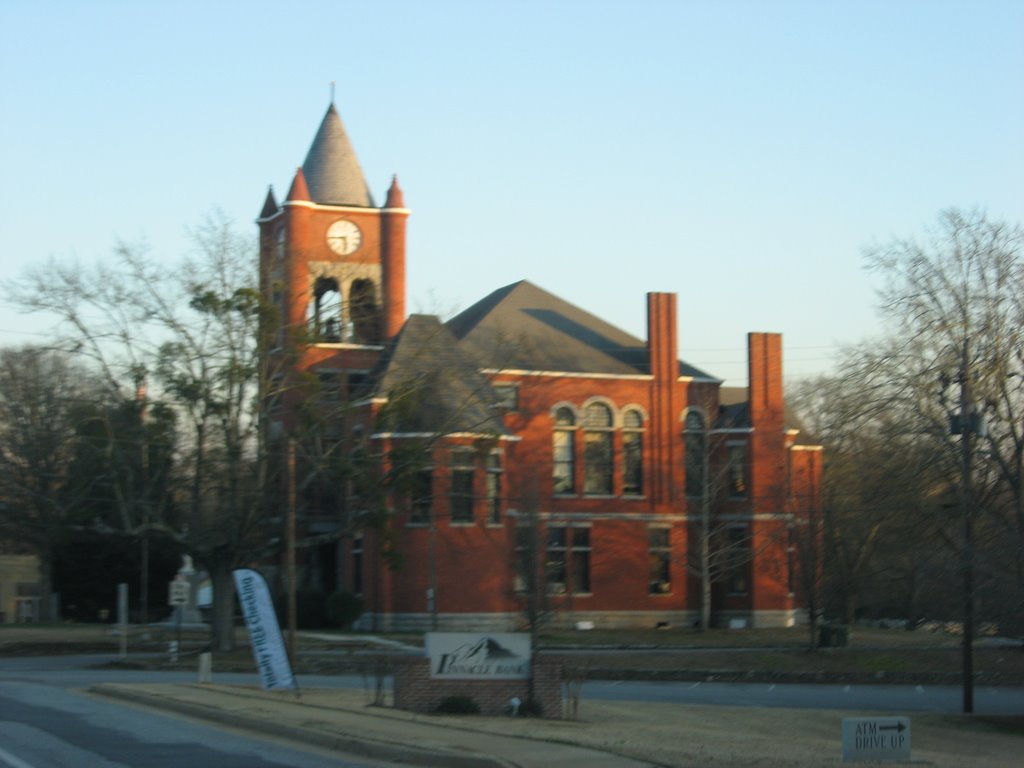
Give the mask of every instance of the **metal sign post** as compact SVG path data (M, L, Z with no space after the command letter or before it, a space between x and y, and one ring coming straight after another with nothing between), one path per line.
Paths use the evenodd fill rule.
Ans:
M175 608L176 624L176 639L172 644L170 655L172 661L177 661L180 646L182 614L184 606L188 605L190 596L190 583L184 578L180 576L169 582L169 592L168 603Z
M127 658L128 611L128 585L125 583L119 583L117 589L117 610L120 639L120 651L119 655L121 659Z

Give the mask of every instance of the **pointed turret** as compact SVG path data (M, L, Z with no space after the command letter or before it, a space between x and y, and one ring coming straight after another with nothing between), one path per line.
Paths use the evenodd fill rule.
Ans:
M261 211L259 218L264 219L268 218L276 214L278 210L278 206L273 192L273 188L271 185L268 190L264 205Z
M311 201L310 194L303 170L300 166L297 170L293 181L286 198L286 202L304 201L307 202Z
M386 339L394 338L401 330L405 321L406 224L410 212L405 206L404 195L395 174L388 190L385 206L382 211L381 242L381 255L383 271L384 323L383 330Z
M388 190L385 204L385 208L405 208L404 198L404 194L398 183L397 175L393 175L391 184Z
M320 204L374 207L374 203L356 156L333 102L328 109L303 164L303 168L312 201Z

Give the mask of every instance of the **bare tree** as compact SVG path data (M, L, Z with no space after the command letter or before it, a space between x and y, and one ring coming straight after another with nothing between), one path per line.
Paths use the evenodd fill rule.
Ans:
M224 216L214 215L194 230L195 256L174 267L152 256L145 248L119 244L112 261L92 269L54 262L31 271L10 289L11 298L24 309L56 315L58 338L75 347L119 398L140 397L141 408L159 404L177 411L180 428L177 475L181 507L188 511L180 522L122 495L119 502L122 530L133 532L161 529L173 534L210 573L214 584L214 634L218 648L230 648L233 642L233 588L230 571L266 542L257 526L264 513L265 458L258 452L260 358L258 344L261 320L267 315L256 286L255 260ZM136 391L148 377L151 387L142 395Z
M955 618L953 575L964 574L966 601L979 597L986 616L1010 629L1020 621L1019 607L1024 591L1024 498L1021 494L1024 421L1024 234L1020 227L992 220L980 211L947 210L923 237L895 239L867 249L867 263L882 279L880 311L888 326L883 337L866 341L844 352L836 376L806 388L804 413L816 412L816 431L827 447L826 518L830 570L847 594L845 613L852 614L863 589L899 595L908 618L915 619L921 610L939 610ZM899 607L872 598L876 611Z
M66 354L50 349L24 347L0 350L0 537L25 545L39 557L41 569L41 617L49 620L49 598L52 591L53 546L75 521L79 496L71 491L70 469L78 440L78 428L89 380Z

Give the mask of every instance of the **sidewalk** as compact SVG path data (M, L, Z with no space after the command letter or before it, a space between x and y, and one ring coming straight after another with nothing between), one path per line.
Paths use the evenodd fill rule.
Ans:
M315 689L302 692L301 699L286 693L268 693L256 688L222 685L102 684L89 689L91 693L151 706L239 728L257 730L263 733L353 755L437 768L550 768L554 766L569 768L643 768L654 765L584 747L458 727L458 718L418 715L383 707L368 707L363 691L340 689Z

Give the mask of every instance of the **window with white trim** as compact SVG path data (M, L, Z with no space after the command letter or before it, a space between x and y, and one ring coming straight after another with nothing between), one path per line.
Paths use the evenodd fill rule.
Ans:
M575 415L569 407L561 407L556 410L554 421L553 444L553 494L570 494L575 493L575 444L576 426Z
M493 451L487 457L486 480L487 523L493 525L500 525L502 521L501 496L502 488L502 473L501 454L497 451Z
M658 527L649 529L649 551L650 563L649 594L671 594L671 561L670 528Z
M584 413L584 493L592 495L611 495L613 491L613 421L611 409L603 403L592 403L586 406Z
M450 513L452 523L472 523L474 518L473 511L474 500L473 485L475 471L474 452L471 448L458 448L451 451Z
M623 494L629 496L638 496L643 495L643 450L644 425L643 414L637 409L628 409L623 415L623 428L622 432L623 450Z
M687 412L684 423L685 477L685 494L690 497L703 497L706 483L706 450L707 442L706 425L704 417L699 411L692 409Z

